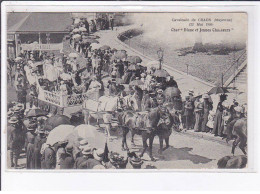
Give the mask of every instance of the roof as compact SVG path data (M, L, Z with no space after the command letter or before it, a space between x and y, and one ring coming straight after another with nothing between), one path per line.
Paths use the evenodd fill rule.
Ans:
M48 13L44 12L46 13L37 13L21 14L19 18L19 13L9 13L7 19L7 23L8 27L7 31L10 32L67 32L69 31L68 27L72 24L72 19L70 13Z

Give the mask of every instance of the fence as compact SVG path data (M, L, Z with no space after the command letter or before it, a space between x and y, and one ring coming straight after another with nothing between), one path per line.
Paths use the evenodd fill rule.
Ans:
M237 74L239 70L239 68L246 59L247 61L247 53L245 49L242 53L233 63L227 70L223 72L221 76L221 80L222 86L227 84L224 84L229 80L231 76L232 76L234 79Z

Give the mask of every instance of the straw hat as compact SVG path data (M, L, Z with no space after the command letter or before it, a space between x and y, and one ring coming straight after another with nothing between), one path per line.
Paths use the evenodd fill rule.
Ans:
M89 144L85 146L84 146L82 150L82 154L85 155L91 154L92 153L92 149L90 145Z
M18 123L19 119L18 121L17 117L11 117L8 122L11 124L15 124Z
M202 97L204 99L209 99L210 98L208 94L206 93L207 94L203 94Z
M84 147L84 146L88 145L88 143L87 139L84 139L79 142L80 146L79 144L79 149L83 149Z
M243 108L240 106L238 106L234 108L235 111L239 113L243 113Z
M93 155L96 160L101 161L103 160L104 151L105 150L100 148L98 149L93 151Z

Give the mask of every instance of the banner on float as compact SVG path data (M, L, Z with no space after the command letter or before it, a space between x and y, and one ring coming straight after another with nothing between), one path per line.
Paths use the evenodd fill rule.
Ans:
M46 50L44 51L49 50L59 50L63 49L63 43L59 43L57 44L21 44L21 50Z

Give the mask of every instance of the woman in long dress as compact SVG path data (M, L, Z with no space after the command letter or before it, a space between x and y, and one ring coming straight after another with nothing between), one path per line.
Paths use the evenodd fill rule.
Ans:
M220 97L220 102L218 104L215 118L214 123L212 134L214 134L216 136L222 136L223 127L223 123L222 116L224 108L222 104L226 99L227 95L225 94L221 94Z

